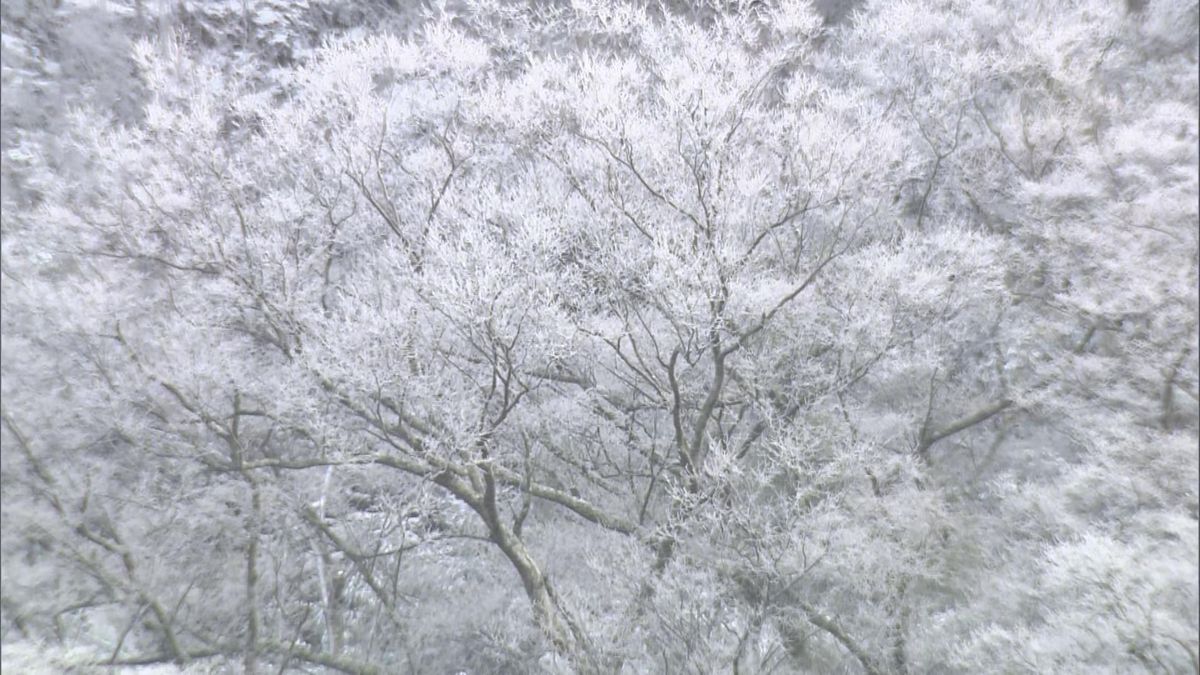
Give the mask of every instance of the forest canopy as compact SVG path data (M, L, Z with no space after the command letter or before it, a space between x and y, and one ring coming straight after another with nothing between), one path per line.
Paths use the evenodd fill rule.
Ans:
M1200 500L1198 4L1189 0L756 2L470 1L399 7L383 2L13 2L3 4L2 472L2 663L16 672L605 673L1200 673Z

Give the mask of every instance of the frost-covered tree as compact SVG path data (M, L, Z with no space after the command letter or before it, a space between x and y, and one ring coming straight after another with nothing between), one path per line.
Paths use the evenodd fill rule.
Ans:
M4 641L60 640L75 662L321 668L345 672L1085 672L1196 668L1197 213L1196 5L1150 4L1134 15L1098 0L1057 7L958 0L934 5L870 3L834 22L803 1L738 4L687 13L604 1L535 8L488 2L434 11L413 36L350 36L277 71L270 86L211 60L179 35L139 42L133 53L148 100L138 121L120 125L80 113L62 139L86 165L87 180L29 170L41 206L4 211Z

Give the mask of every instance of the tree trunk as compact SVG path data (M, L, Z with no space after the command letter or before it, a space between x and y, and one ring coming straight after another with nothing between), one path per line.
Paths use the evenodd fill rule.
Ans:
M483 492L477 492L462 481L444 472L435 477L434 481L444 487L469 506L481 517L488 529L491 541L497 545L518 573L531 606L536 624L551 643L557 653L568 658L577 672L584 673L599 672L593 662L582 631L561 605L548 579L519 535L503 521L496 503L496 486L491 467L487 467L479 477Z
M524 589L532 607L536 623L558 651L566 655L573 654L578 646L576 636L571 629L571 621L566 616L553 593L545 576L530 554L523 542L506 531L495 538L498 545L520 576Z

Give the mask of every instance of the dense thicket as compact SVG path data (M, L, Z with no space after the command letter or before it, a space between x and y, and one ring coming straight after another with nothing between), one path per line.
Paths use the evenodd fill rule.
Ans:
M865 2L856 9L774 1L683 9L601 1L523 5L481 1L406 14L371 5L350 17L332 3L246 3L86 14L43 8L42 24L6 5L3 257L3 642L6 669L162 666L192 672L645 672L826 673L1199 672L1198 507L1198 10L1195 2ZM109 41L59 39L56 53L35 49L37 32L60 35L83 17L121 27ZM32 102L47 91L79 107L58 115ZM91 64L100 80L55 69L55 63ZM365 29L369 16L391 17L390 28Z

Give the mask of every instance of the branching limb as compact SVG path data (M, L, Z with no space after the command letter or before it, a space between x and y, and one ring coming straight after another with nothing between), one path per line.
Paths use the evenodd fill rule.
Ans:
M799 605L811 623L827 633L836 640L859 661L868 675L883 675L882 671L875 665L874 661L860 644L850 636L842 626L832 617L819 611L809 604L801 601Z
M917 449L918 454L924 456L932 445L939 441L968 429L984 422L996 415L1001 413L1013 406L1013 401L1006 399L1001 400L985 406L937 431L929 432L920 439Z

